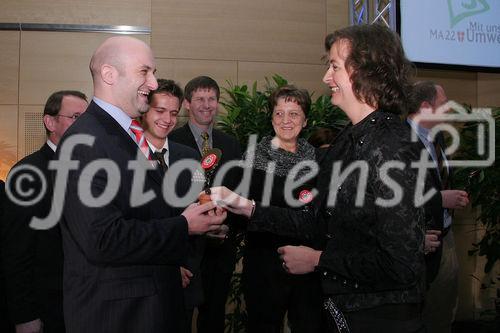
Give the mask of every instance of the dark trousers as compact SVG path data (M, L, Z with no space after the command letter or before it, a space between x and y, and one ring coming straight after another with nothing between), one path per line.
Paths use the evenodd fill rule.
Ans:
M66 331L65 328L63 310L63 297L62 290L44 290L39 292L38 299L48 301L39 308L41 319L43 323L43 333L63 333Z
M449 231L442 239L442 254L440 262L438 274L427 291L425 297L425 302L423 312L423 318L426 328L429 333L447 333L451 332L451 326L455 315L455 311L458 301L458 276L459 268L455 245L453 232Z
M225 308L231 279L235 265L236 255L236 248L237 242L234 236L225 240L222 244L217 240L208 240L201 266L201 270L204 299L203 303L198 307L199 315L198 313L197 327L199 333L223 333L225 322Z
M194 310L192 309L187 309L185 312L185 318L186 322L185 327L185 333L191 333L192 331L192 326L193 314Z
M390 333L426 333L422 318L422 308L421 304L391 304L368 309L351 312L344 312L349 328L351 333L379 332ZM338 332L334 322L329 316L329 321L330 331L334 332Z
M243 275L242 284L248 318L247 327L247 333L278 333L282 331L284 317L287 312L288 324L292 333L307 333L324 332L324 314L322 310L322 292L319 278L316 273L303 275L292 275L284 271L279 255L274 248L246 248L243 264Z
M0 287L1 292L0 293L0 332L10 333L14 333L15 332L15 328L14 324L10 321L7 304L7 302L3 292L3 284L1 284ZM0 280L0 283L4 282Z

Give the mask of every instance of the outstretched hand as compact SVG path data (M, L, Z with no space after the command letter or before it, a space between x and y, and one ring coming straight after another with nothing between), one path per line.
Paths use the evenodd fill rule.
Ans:
M195 235L217 230L220 228L220 224L226 219L227 213L219 207L213 202L209 202L200 205L196 203L192 204L185 209L182 214L186 219L188 223L188 231L189 235Z
M239 195L225 187L221 186L222 187L214 187L210 189L211 195L211 199L219 205L235 214L242 215L247 217L251 217L252 212L253 208L253 201Z

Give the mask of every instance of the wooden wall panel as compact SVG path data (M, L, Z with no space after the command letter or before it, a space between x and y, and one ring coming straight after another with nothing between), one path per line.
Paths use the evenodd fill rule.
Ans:
M226 86L226 81L237 82L237 61L221 61L199 60L167 59L162 59L156 58L157 71L156 78L165 78L174 80L184 87L187 82L196 76L205 75L209 76L216 80L220 87Z
M0 56L0 104L18 104L18 84L19 62L19 43L20 33L12 31L0 31L0 45L1 49Z
M325 35L334 31L337 29L342 28L349 25L349 12L348 1L340 0L326 0L326 8L327 18L326 33Z
M10 169L17 161L17 156L18 116L17 118L18 110L18 105L0 105L0 179L5 180L7 174Z
M74 89L83 91L88 97L92 97L92 84L91 77L88 67L91 57L96 48L111 35L99 33L41 32L23 32L21 40L21 52L20 93L20 104L44 104L49 95L55 91L65 89ZM136 37L149 42L149 36L139 36Z
M326 70L324 65L287 64L275 63L239 62L238 83L241 84L252 85L254 81L257 81L259 88L263 88L266 85L265 78L271 79L274 74L278 74L286 79L291 83L301 88L305 88L311 92L315 92L314 96L318 96L329 92L326 86L322 81L323 76Z
M17 149L18 159L20 159L27 155L32 153L40 148L46 140L46 134L43 122L43 111L44 105L20 105L19 108L18 135L18 145Z
M325 0L302 1L298 0L256 0L252 1L212 0L199 1L193 0L152 0L152 44L158 58L210 59L215 60L235 60L304 63L316 64L321 62L322 46L326 26Z
M2 0L0 3L0 22L5 23L41 23L64 24L113 25L124 25L143 26L150 27L151 9L151 0L88 0L84 1L62 0Z
M496 73L478 73L477 87L478 97L478 106L485 106L494 107L492 106L500 107L500 74Z
M477 73L473 72L438 70L428 70L420 69L417 73L417 80L431 80L443 86L449 100L453 100L460 103L467 103L473 106L477 106L478 97L477 88Z

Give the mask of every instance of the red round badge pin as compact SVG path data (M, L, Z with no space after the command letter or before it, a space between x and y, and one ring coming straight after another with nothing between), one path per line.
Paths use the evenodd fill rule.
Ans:
M313 197L312 192L307 190L302 190L299 194L299 201L300 201L307 204L308 203L312 201Z
M216 154L211 153L204 158L201 164L203 169L209 169L217 162L217 158Z

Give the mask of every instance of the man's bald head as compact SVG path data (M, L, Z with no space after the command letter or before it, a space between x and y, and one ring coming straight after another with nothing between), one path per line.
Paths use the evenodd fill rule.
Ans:
M129 56L131 50L132 52L136 47L149 49L148 45L142 41L128 36L115 36L107 39L97 48L92 57L90 63L90 70L93 78L95 79L96 75L100 73L102 66L106 64L115 67L121 74L124 69L124 58Z
M90 63L90 68L94 85L94 96L104 101L116 106L133 118L137 117L148 110L147 97L150 92L156 89L157 85L156 79L154 75L155 69L155 62L153 54L149 46L141 40L126 36L119 36L109 38L102 43L93 54Z

